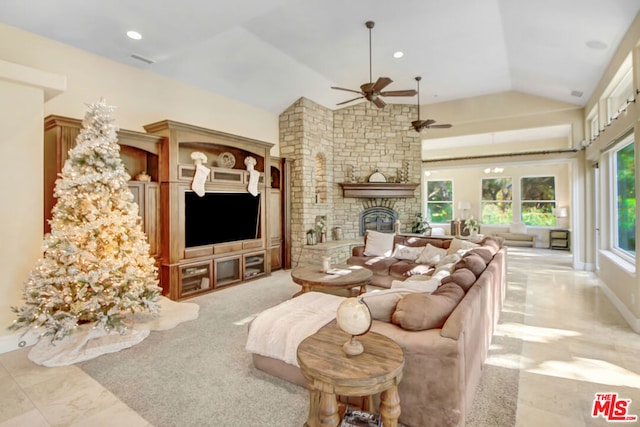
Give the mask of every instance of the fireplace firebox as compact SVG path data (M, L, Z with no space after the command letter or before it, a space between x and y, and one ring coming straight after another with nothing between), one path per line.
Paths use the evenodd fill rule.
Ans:
M395 226L398 216L398 214L391 207L381 206L371 206L362 211L359 216L360 236L364 235L368 230L372 230L385 233L395 233Z

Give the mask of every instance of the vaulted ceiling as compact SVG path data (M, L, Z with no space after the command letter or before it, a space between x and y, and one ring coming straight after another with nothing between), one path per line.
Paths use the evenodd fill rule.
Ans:
M365 21L376 21L371 33L373 81L382 75L393 79L387 90L416 89L414 76L421 76L421 103L426 104L512 90L580 105L587 101L628 27L640 9L639 0L400 0L392 2L387 0L179 0L113 0L105 1L69 0L12 0L0 2L0 21L122 63L148 70L278 114L302 95L329 108L358 95L329 88L335 86L355 89L369 81L369 31L365 26ZM142 33L142 40L131 40L124 35L129 29ZM414 103L416 98L388 97L384 101ZM392 57L397 50L405 55L398 59Z

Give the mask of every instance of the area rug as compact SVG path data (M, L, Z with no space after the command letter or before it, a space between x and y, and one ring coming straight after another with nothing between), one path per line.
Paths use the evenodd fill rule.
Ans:
M247 335L247 324L256 314L289 298L300 289L292 283L289 272L279 271L269 277L245 283L188 300L200 306L200 315L195 321L182 324L168 331L154 332L140 344L119 352L105 355L77 365L148 421L151 425L159 427L217 426L264 426L283 427L304 425L308 414L308 393L306 389L271 376L254 368L250 356L245 350ZM467 425L474 427L515 426L515 413L518 391L518 369L510 369L510 359L519 358L519 343L497 331ZM511 322L522 316L520 308L524 302L513 301L524 297L524 290L509 288L501 322Z

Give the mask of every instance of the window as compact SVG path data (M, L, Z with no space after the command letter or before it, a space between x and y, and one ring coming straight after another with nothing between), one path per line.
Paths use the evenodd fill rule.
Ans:
M523 177L521 180L521 221L527 225L540 226L556 226L556 219L553 210L556 206L555 195L555 179L552 175L551 177Z
M437 223L445 223L451 221L453 218L453 182L450 180L427 181L427 221Z
M635 148L632 134L622 141L623 144L612 153L612 181L614 185L614 193L616 197L617 203L613 204L614 212L612 216L613 222L613 247L627 255L635 258L636 247L635 244L635 231L636 227L635 218L636 199L635 186Z
M618 84L613 89L607 100L608 114L610 119L616 118L620 113L634 97L632 73L630 68L624 75Z
M600 116L596 115L590 121L590 135L591 139L595 139L599 134L600 130L599 129L599 117Z
M512 223L512 178L488 178L482 180L481 222L484 224L501 224L506 225Z

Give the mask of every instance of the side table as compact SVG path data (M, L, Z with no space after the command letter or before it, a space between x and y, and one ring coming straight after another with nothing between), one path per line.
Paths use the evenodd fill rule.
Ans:
M341 421L338 412L337 396L369 396L381 393L379 410L384 427L397 427L400 413L400 401L396 385L401 381L404 363L403 351L394 341L378 333L370 332L357 338L364 345L364 352L356 356L346 356L341 347L351 337L332 323L302 341L297 350L297 360L303 374L307 381L310 395L310 407L306 427L337 427Z

